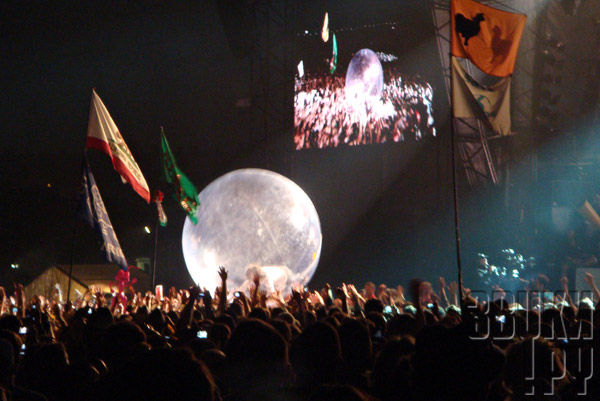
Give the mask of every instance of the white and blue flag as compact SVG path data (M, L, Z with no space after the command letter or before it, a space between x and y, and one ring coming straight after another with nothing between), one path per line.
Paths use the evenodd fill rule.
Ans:
M126 270L128 265L106 210L94 177L86 159L83 166L83 189L80 201L80 212L85 221L100 234L103 244L101 250L107 261L119 265L122 269Z

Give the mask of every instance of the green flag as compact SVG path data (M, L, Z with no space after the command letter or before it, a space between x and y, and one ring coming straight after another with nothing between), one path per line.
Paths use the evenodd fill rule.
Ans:
M337 42L335 33L334 32L332 39L332 57L330 61L330 74L334 74L336 70L337 66L337 59L338 55Z
M193 184L177 166L175 160L161 126L161 139L163 162L163 166L167 182L174 185L175 192L174 196L181 206L185 211L192 222L196 224L197 220L195 215L197 211L198 203L197 198L198 192Z

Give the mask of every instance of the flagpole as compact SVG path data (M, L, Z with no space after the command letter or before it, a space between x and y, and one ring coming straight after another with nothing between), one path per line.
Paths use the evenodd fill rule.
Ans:
M72 280L72 274L74 262L75 243L76 241L76 212L73 221L71 250L70 261L70 265L68 277L67 301L67 303L70 302L70 292Z
M152 288L155 288L156 282L157 259L157 248L158 242L159 222L160 220L157 215L157 217L154 230L154 243L153 258L152 279Z
M72 281L72 274L74 262L74 258L76 237L77 218L78 210L77 212L78 205L78 201L79 191L78 194L74 200L74 212L72 230L71 252L70 259L70 265L68 277L67 302L71 301L70 300L70 292ZM84 149L81 165L86 162L86 150ZM82 171L83 174L83 168Z
M452 170L453 194L454 220L455 237L456 257L457 264L458 286L459 300L461 308L464 314L462 292L463 288L462 269L460 246L460 223L459 210L458 187L457 179L456 156L456 144L457 146L453 105L454 83L452 65L452 55L450 51L449 58L450 56L450 79L451 83L450 110L451 136L451 148Z

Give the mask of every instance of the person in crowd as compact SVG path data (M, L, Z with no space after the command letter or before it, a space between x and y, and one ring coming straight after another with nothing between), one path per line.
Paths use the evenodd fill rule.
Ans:
M553 287L544 279L524 306L498 298L475 298L466 287L460 295L455 282L448 283L440 276L438 296L428 282L412 280L406 290L367 283L362 293L349 283L314 291L293 291L289 294L260 292L260 276L253 278L250 290L241 293L227 287L227 269L219 268L221 283L215 294L195 286L185 289L172 289L160 300L152 292L128 294L124 297L107 297L96 288L68 303L57 296L47 298L25 292L23 286L17 284L12 295L0 288L0 400L242 400L411 400L475 400L506 401L532 399L572 400L576 397L595 400L600 393L600 379L593 374L600 357L600 319L595 304L586 298L574 304L566 276L551 301L538 296ZM591 274L584 275L594 302L600 301L600 293Z

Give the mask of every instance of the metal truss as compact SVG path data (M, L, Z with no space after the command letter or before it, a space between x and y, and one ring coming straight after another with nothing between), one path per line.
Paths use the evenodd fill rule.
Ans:
M498 184L500 180L498 172L498 161L494 156L490 146L490 141L500 138L480 120L471 120L457 119L453 121L457 142L458 152L468 185L473 185L484 183ZM521 49L516 69L519 79L513 79L512 96L514 114L518 115L513 126L513 132L529 132L532 112L531 103L533 62L534 56L533 48L535 43L533 30L527 27L521 42ZM436 33L437 44L443 71L448 102L451 106L450 36L450 0L430 0L433 20ZM505 1L495 0L481 2L493 7L509 11L530 14L535 5L534 0L524 0L519 2L520 9L516 10L512 5L513 0ZM475 68L468 62L465 67L470 75L474 75ZM530 18L528 24L533 24L534 18Z

